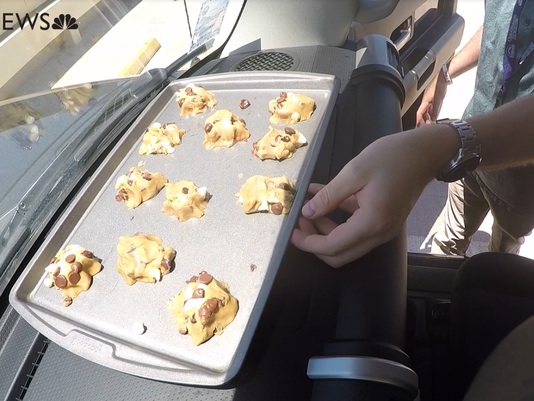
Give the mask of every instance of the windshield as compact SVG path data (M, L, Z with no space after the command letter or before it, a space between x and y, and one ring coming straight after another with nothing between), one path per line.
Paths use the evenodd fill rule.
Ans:
M0 164L0 293L7 268L47 223L82 177L139 112L166 85L170 72L175 78L219 48L228 37L245 1L241 0L37 0L30 1L0 0L0 57L4 62L0 71L0 144L2 151Z
M165 68L178 58L201 46L215 47L228 36L242 1L222 0L38 0L30 1L2 0L0 26L0 58L5 61L0 72L0 100L48 89L71 85L137 75L154 68ZM202 58L210 52L205 52L197 57ZM190 65L182 65L183 70Z

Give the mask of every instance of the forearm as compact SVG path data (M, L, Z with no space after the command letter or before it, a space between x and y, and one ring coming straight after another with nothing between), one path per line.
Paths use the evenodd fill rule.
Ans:
M466 121L471 124L477 135L481 145L481 151L482 161L478 169L490 170L534 163L534 93L504 105L490 112L470 118ZM399 133L399 142L395 144L401 153L406 155L406 160L419 164L418 169L424 172L425 177L420 177L428 182L435 178L455 155L460 145L460 141L457 132L446 124L434 124Z
M470 118L468 121L477 133L481 144L482 161L480 167L482 169L495 169L534 163L534 93L508 103L488 113Z
M478 63L480 52L482 36L482 25L468 42L452 59L449 66L449 73L452 79L475 67Z

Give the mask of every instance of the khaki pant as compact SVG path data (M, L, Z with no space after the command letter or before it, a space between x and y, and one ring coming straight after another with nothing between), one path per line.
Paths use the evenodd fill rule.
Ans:
M431 253L465 256L472 237L476 233L489 211L492 213L494 222L488 247L489 252L519 253L520 248L524 241L524 237L530 233L534 224L534 217L521 215L512 212L485 195L476 181L473 177L468 176L462 180L449 184L447 202L440 217L442 222L436 222L437 230L433 239Z

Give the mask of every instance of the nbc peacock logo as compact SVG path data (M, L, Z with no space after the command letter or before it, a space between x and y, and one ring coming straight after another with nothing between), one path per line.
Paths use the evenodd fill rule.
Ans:
M59 30L67 29L72 30L77 29L80 27L79 26L75 17L74 17L69 14L61 14L53 19L52 29Z

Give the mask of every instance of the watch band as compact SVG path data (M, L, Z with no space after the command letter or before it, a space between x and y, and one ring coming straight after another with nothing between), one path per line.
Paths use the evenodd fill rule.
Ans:
M481 147L474 129L466 122L462 120L450 122L446 124L456 130L459 137L461 145L454 157L440 174L436 178L441 181L450 182L455 181L464 177L470 172L477 168L481 159Z
M466 122L462 120L457 121L453 121L448 123L448 125L455 129L459 136L461 143L461 149L469 151L474 151L478 154L480 154L480 145L476 134L473 128Z

